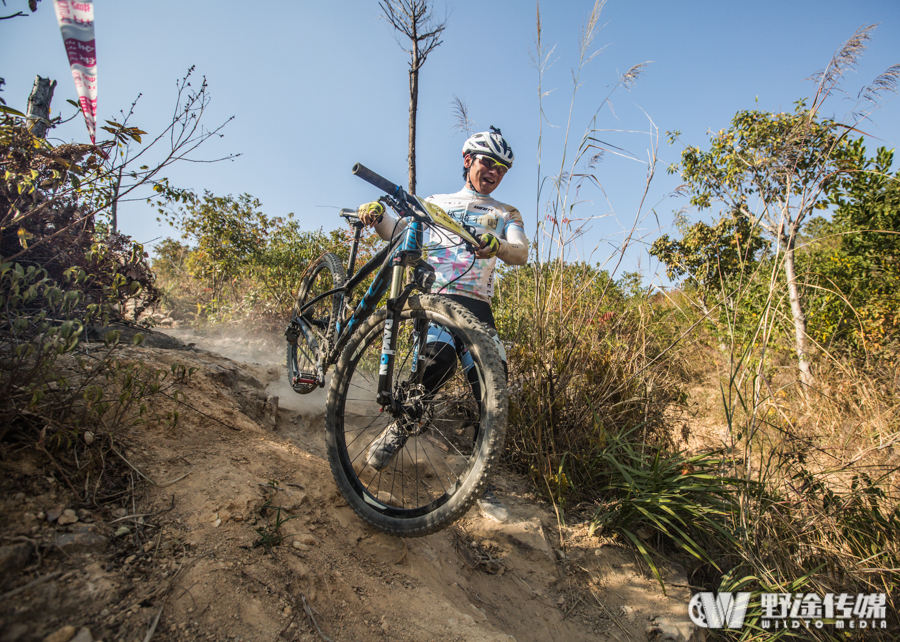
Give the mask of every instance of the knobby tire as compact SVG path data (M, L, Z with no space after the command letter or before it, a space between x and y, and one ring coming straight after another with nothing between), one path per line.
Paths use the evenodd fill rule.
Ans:
M343 287L347 280L346 270L338 256L328 251L309 265L303 275L297 299L292 314L292 320L297 319L301 308L317 296L334 288ZM288 343L286 357L289 380L294 390L302 395L314 391L318 386L311 384L295 384L297 377L315 377L318 353L308 342L304 334L300 332L296 345ZM339 293L319 301L301 315L308 323L308 327L315 333L318 344L318 350L323 350L333 341L337 319L340 314L341 298Z
M425 414L417 421L406 423L407 441L387 467L378 472L367 461L367 451L378 436L396 419L375 401L379 366L387 310L379 309L352 336L336 364L327 399L326 439L329 462L340 491L354 511L365 521L387 533L404 537L424 536L444 528L462 516L484 492L490 472L501 454L507 422L507 391L503 365L493 340L477 319L459 304L438 295L411 296L401 314L392 387L395 394L408 394L414 320L424 319L447 328L468 350L480 375L484 393L481 403L458 363L455 374L437 390L419 400Z

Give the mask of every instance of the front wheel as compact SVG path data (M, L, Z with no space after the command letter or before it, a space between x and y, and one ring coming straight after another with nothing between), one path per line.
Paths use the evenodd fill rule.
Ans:
M339 318L342 298L339 292L315 301L317 297L333 289L343 287L347 280L346 271L338 256L332 253L325 253L310 265L304 273L296 302L291 315L291 322L285 333L288 340L286 360L289 380L294 391L305 395L316 389L323 380L318 370L319 353L329 348L334 336L336 324Z
M507 420L507 392L502 362L492 338L478 320L459 304L437 295L410 297L400 316L391 393L404 409L395 415L376 401L382 346L387 312L382 309L373 314L351 338L338 361L328 393L326 435L329 462L341 493L360 517L386 533L406 537L426 535L442 529L462 516L485 491L489 474L502 449ZM457 367L429 390L412 369L421 334L428 325L440 326L454 335L457 353L470 355L465 360L467 367ZM425 361L420 359L416 369L422 368ZM385 443L390 445L385 456Z

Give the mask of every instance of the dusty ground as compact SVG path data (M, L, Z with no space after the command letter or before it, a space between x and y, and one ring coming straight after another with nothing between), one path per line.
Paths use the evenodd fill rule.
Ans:
M687 580L677 571L668 575L667 597L643 571L632 550L588 535L585 524L560 529L551 508L530 495L527 482L501 470L496 479L499 494L513 514L508 524L489 522L473 511L453 527L420 539L404 540L386 536L360 521L337 492L324 453L324 390L300 397L286 386L280 352L245 338L203 338L172 330L191 346L124 348L122 356L164 369L178 363L197 370L181 385L180 422L172 429L162 419L132 428L118 440L124 449L115 469L127 493L105 504L80 502L58 469L30 449L10 449L0 468L0 641L185 640L479 641L608 640L624 641L689 637ZM150 408L158 418L177 406L164 398Z

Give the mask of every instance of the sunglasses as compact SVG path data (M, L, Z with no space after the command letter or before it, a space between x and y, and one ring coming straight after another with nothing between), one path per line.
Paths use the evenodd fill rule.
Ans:
M505 165L488 156L480 155L476 155L477 158L486 170L497 170L501 176L507 172L509 168Z

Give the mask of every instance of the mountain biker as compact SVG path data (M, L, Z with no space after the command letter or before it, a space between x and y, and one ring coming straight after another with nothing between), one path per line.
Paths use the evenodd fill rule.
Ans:
M528 243L521 214L516 208L498 201L490 196L500 184L513 163L514 154L498 128L491 127L490 131L477 133L466 140L462 148L464 188L456 193L430 196L426 200L440 207L459 223L467 227L481 244L473 256L456 236L440 230L428 230L424 239L428 263L435 268L436 279L432 291L445 295L462 305L487 327L498 347L505 370L507 366L505 351L498 337L491 308L495 267L498 258L509 265L524 265L528 257ZM451 333L437 325L429 329L424 355L423 386L433 392L452 376L459 361L466 372L473 362L463 348L458 350ZM406 443L407 434L395 424L391 424L374 440L367 453L367 463L377 470L384 470ZM389 240L406 227L406 223L376 201L359 206L358 214L363 223L373 227L382 239ZM483 514L497 521L506 521L509 512L489 488L478 502Z

